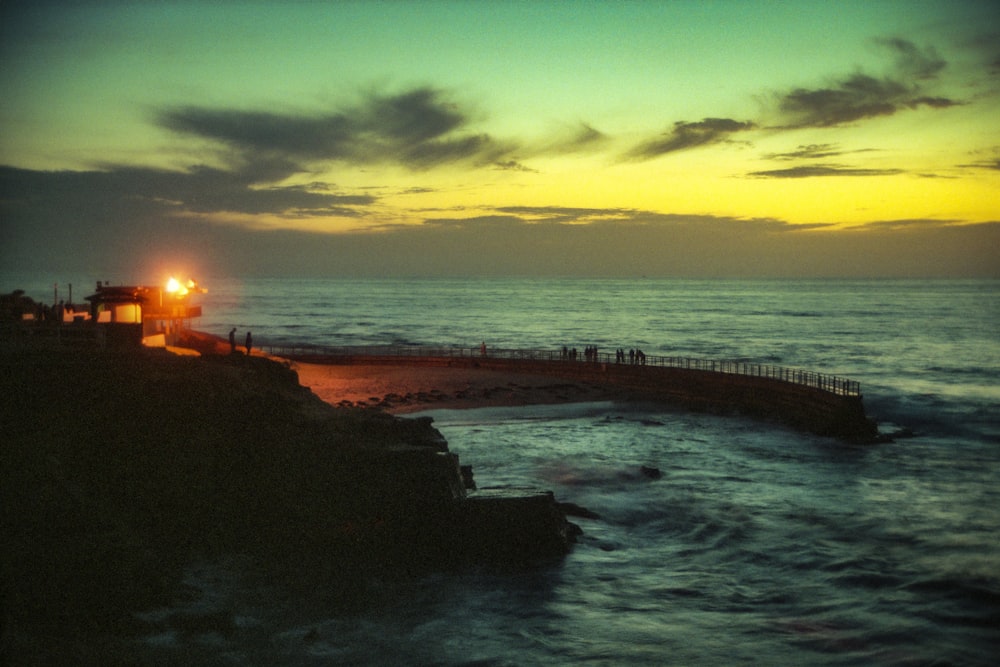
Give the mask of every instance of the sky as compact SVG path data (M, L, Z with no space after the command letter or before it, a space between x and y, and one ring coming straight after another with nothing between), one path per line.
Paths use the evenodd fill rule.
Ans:
M120 282L157 280L162 276L407 276L766 277L1000 277L1000 2L983 1L790 1L268 2L3 0L0 4L0 272L38 275L81 275Z

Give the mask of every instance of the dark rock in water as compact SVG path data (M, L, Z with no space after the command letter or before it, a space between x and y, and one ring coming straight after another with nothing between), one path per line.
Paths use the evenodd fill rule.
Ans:
M473 466L463 465L460 468L464 486L468 490L473 490L477 488L474 478L474 473L472 467Z
M646 466L644 465L640 467L640 471L643 476L649 479L659 479L663 476L661 472L657 467Z
M485 489L469 496L460 510L458 532L468 541L461 550L467 562L480 562L508 568L519 568L551 560L565 553L566 545L572 543L580 530L566 520L565 515L551 492L542 492L530 489Z

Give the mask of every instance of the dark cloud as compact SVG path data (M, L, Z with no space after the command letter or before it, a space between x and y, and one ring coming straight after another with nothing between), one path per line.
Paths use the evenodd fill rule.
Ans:
M842 177L885 176L905 173L899 169L880 169L853 167L830 162L816 163L815 160L824 160L849 154L870 152L875 149L860 149L849 151L842 150L837 144L812 144L798 146L796 150L782 153L765 154L762 158L781 162L801 161L806 163L798 166L750 172L747 176L763 178L784 178L788 179L837 176Z
M779 110L788 119L785 128L831 127L877 117L892 115L904 109L913 109L924 106L937 109L952 107L963 103L950 98L929 94L925 89L926 85L937 77L947 64L932 48L921 49L908 41L900 39L886 39L879 42L891 50L895 57L892 75L880 78L861 73L852 74L830 86L818 88L796 88L779 96Z
M941 109L960 105L962 103L943 97L921 96L908 101L906 104L909 108L916 108L920 106L926 106Z
M430 88L420 88L395 95L373 93L356 105L342 108L332 113L311 116L242 110L187 107L162 112L158 118L160 125L177 132L192 134L225 144L237 150L248 164L276 160L302 165L317 161L340 161L357 165L399 163L413 169L424 169L448 163L467 162L485 165L501 160L513 149L487 135L467 132L469 117L454 104L444 99L442 93Z
M319 234L293 230L248 229L234 224L210 224L200 215L173 216L177 203L123 196L121 188L101 174L50 174L0 168L0 266L6 274L29 273L85 286L100 278L128 283L152 280L181 268L211 289L212 277L275 276L346 277L481 276L662 276L715 277L848 276L999 276L994 250L1000 243L1000 223L968 225L916 220L886 221L847 232L828 231L832 224L793 225L779 219L670 214L621 208L533 207L498 207L484 215L464 217L459 210L427 218L424 224L387 226L372 233ZM175 185L172 196L186 195ZM94 190L110 185L112 191Z
M354 122L371 131L379 132L408 144L413 144L438 138L464 125L467 121L454 104L443 102L440 98L440 93L429 88L421 88L393 96L372 95L360 113L356 110L350 112Z
M385 161L393 161L397 158L406 166L417 169L425 169L446 164L465 162L471 162L484 166L498 163L512 148L508 146L501 146L487 134L481 134L434 141L421 141L398 152L391 148L384 154Z
M783 153L775 153L765 154L763 157L770 160L787 160L810 159L825 159L842 155L844 153L834 144L812 144L808 145L799 145L795 151Z
M67 213L78 213L98 209L157 211L168 213L220 213L295 215L355 215L357 208L374 204L375 198L369 195L337 194L311 187L253 187L253 183L237 173L201 166L184 173L136 167L122 167L101 171L73 172L46 172L0 167L0 193L7 204L62 209Z
M598 149L608 141L609 137L604 133L598 130L588 123L582 122L565 132L558 133L555 140L549 145L543 148L543 152L559 154L574 153Z
M845 232L830 223L801 226L770 218L748 219L721 216L664 214L640 210L508 207L489 215L430 219L424 225L403 227L377 239L382 257L391 257L393 270L403 275L427 275L434 266L449 275L608 276L778 277L783 276L999 276L991 243L1000 242L1000 224L961 225L939 220L893 221ZM375 253L356 250L358 256L371 257ZM552 214L552 218L538 221L539 214ZM355 271L373 270L354 263ZM596 219L588 224L569 224Z
M423 224L475 230L484 225L514 225L526 228L602 228L626 230L635 227L685 228L691 226L719 229L727 229L741 226L771 233L797 232L830 227L830 223L792 224L776 218L740 218L725 216L686 214L670 214L640 209L611 207L607 208L591 208L548 206L506 206L493 209L497 214L458 218L439 217L426 219Z
M765 178L802 178L835 176L840 177L861 177L898 175L905 172L899 169L881 169L857 168L828 164L819 164L817 165L806 165L774 170L765 170L750 172L749 176Z
M900 38L878 39L879 43L885 46L896 55L895 67L902 75L912 78L923 80L934 78L946 67L946 61L939 57L935 49L928 47L922 49L911 42Z
M282 271L295 271L295 256L281 255L273 241L278 237L232 222L241 215L268 215L285 219L319 216L357 217L377 200L372 196L341 193L312 187L256 187L237 174L201 166L182 173L132 167L83 172L44 172L0 166L0 269L11 270L35 267L48 272L86 271L93 280L119 274L134 280L165 264L182 263L203 275L210 267L224 266L236 276L247 267L237 257L247 257L245 246L254 248L254 271L280 266ZM308 235L300 235L300 250L308 250Z
M349 152L351 136L347 119L339 116L320 118L306 118L270 113L227 110L217 110L190 107L163 112L158 120L161 125L173 131L193 134L229 144L259 155L287 155L299 158L339 157Z
M786 94L780 104L781 111L795 118L792 127L829 127L862 119L895 114L900 103L907 98L907 90L902 84L889 80L879 80L869 76L857 74L831 88L810 89L798 88Z
M488 157L484 152L485 162L492 157L491 169L539 173L538 170L525 164L523 160L541 156L558 156L596 151L604 147L608 142L608 136L586 123L581 122L575 125L558 128L548 134L545 140L519 146L515 157L513 144L496 144L494 154Z
M778 108L785 121L779 129L795 129L811 127L832 127L867 119L893 115L903 110L921 108L944 109L964 103L935 93L929 88L948 63L931 47L922 48L902 38L880 39L879 44L890 52L893 57L890 76L877 77L859 72L844 77L829 86L811 88L799 87L778 95ZM727 141L735 133L756 129L756 123L723 118L707 118L697 122L677 121L669 132L639 144L626 153L626 159L637 160L652 159L669 153ZM830 145L800 146L799 151L765 156L771 159L828 159L843 153L834 146ZM882 171L854 170L829 167L825 168L782 170L773 174L794 177L813 175L871 175Z
M608 136L586 123L581 123L577 131L572 138L571 145L578 148L586 147L606 140Z
M960 167L977 169L996 170L1000 170L1000 157L986 159L975 162L958 165Z
M674 152L725 141L733 134L753 129L757 126L751 122L744 122L723 118L706 118L701 121L694 122L678 121L668 133L637 145L627 153L626 158L637 160L653 159L662 155Z
M939 173L925 172L918 172L913 174L914 176L925 179L932 179L953 180L957 180L958 176Z
M494 169L504 171L516 171L538 173L538 170L531 168L516 160L505 160L507 161L496 162L493 166Z

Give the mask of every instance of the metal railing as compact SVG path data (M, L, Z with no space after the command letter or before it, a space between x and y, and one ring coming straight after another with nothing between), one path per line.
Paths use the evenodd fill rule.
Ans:
M480 347L413 346L395 345L355 346L262 345L263 349L276 356L299 359L349 357L400 357L492 359L527 361L556 361L571 364L599 364L620 366L673 368L766 378L814 388L842 396L861 396L860 382L842 377L800 369L735 360L720 360L674 356L646 355L631 357L627 354L622 358L616 354L601 352L591 355L574 355L563 350L487 348L485 355Z

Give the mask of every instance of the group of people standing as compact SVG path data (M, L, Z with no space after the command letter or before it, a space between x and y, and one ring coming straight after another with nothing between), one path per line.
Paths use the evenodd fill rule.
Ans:
M577 359L578 355L577 349L575 347L571 349L566 346L563 346L562 351L562 360L573 360Z
M627 356L629 364L638 365L646 365L646 355L640 349L636 348L628 351ZM620 349L616 350L616 363L626 363L626 354L624 349Z
M616 350L615 362L621 364L626 363L626 358L629 364L638 365L645 365L646 361L646 356L639 348L631 349L626 353L622 347ZM597 362L599 359L599 351L597 346L587 346L584 351L584 359L589 362ZM567 360L576 360L578 357L578 353L575 347L571 349L563 345L562 352L562 359Z
M235 354L237 352L236 335L237 329L234 327L229 333L229 341L231 348L231 353ZM251 354L252 344L252 333L248 330L245 339L245 348L247 357Z

